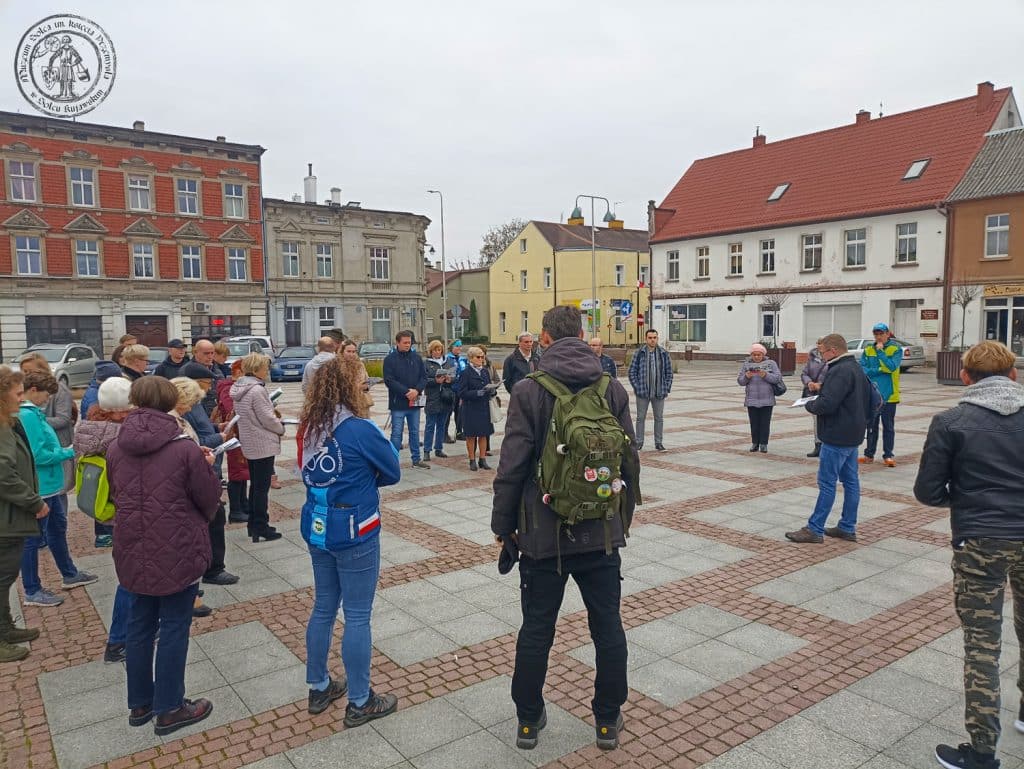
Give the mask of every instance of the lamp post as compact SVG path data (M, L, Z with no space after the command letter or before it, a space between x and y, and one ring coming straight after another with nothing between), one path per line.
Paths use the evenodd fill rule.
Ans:
M595 201L599 199L606 203L606 213L603 218L604 223L614 221L614 216L611 211L610 201L606 197L581 194L576 197L576 204L571 216L570 220L583 220L583 215L579 204L580 198L588 198L591 203L591 240L592 262L592 289L590 323L591 334L597 334L597 287L596 264L596 240Z
M437 190L428 190L428 193L439 195L440 203L441 248L442 294L442 318L444 349L448 351L447 303L446 284L445 234L444 236L444 214L443 195L441 191Z

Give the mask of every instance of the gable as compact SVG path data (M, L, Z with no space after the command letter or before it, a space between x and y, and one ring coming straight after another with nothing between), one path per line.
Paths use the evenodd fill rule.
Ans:
M51 228L44 220L28 209L24 209L3 222L4 226L9 229L46 230Z
M172 237L179 239L209 240L208 234L193 221L188 221L172 233Z
M236 224L220 235L219 239L222 241L245 242L251 243L255 242L255 238L250 235L241 225Z
M161 237L163 234L152 222L145 218L140 218L124 229L124 235L131 235L149 237Z
M88 213L83 213L65 226L65 231L72 232L91 233L100 234L107 233L108 229Z

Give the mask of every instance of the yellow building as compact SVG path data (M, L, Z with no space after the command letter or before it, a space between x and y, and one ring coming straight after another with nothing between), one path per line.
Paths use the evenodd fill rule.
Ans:
M592 310L592 272L591 227L583 225L530 221L489 269L491 343L514 344L519 333L526 331L539 334L543 313L556 304L572 305L580 308L585 332L590 337L596 330L608 345L637 344L643 333L637 326L638 313L645 312L649 304L649 255L647 230L621 229L621 221L596 229L596 269L597 307ZM624 301L632 304L632 314L624 319L622 311Z

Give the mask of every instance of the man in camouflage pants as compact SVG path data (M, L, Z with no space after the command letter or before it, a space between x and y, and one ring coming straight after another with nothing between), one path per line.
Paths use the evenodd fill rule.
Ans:
M1021 438L1024 434L1024 387L1016 383L1015 354L997 342L983 341L963 355L961 378L967 386L959 405L932 418L914 489L915 497L926 505L951 507L951 518L955 606L963 628L964 648L965 725L971 741L957 746L937 745L935 755L940 764L948 769L998 769L1000 762L994 757L1000 733L1000 691L999 664L1005 583L1009 580L1014 599L1015 632L1024 646L1024 466L1018 461ZM1015 722L1015 729L1024 733L1024 707ZM1024 678L1017 685L1024 694Z

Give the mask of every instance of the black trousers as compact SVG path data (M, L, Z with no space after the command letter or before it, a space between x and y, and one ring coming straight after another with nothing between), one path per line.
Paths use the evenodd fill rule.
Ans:
M250 475L249 504L250 508L248 528L251 534L264 533L269 525L268 501L271 479L274 473L274 465L275 457L270 457L253 460L248 460Z
M244 481L228 481L228 487L229 509L231 514L242 514L246 515L249 513L248 482Z
M769 441L771 417L774 406L767 406L763 407L747 407L751 433L751 444L767 445Z
M210 567L204 576L211 577L225 570L225 556L226 548L225 535L226 515L223 503L218 503L217 511L209 526L209 531L212 555Z
M587 609L590 634L596 648L595 694L591 704L597 724L613 724L617 720L621 706L627 699L627 645L620 614L621 579L620 572L621 560L617 550L609 556L603 551L563 556L560 575L556 558L536 560L524 556L519 560L523 622L517 639L515 667L511 690L519 721L536 724L544 708L543 690L556 623L568 576L572 576L578 586Z
M25 537L0 537L0 641L14 625L9 602L9 592L19 575Z

